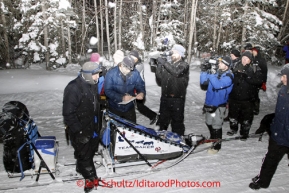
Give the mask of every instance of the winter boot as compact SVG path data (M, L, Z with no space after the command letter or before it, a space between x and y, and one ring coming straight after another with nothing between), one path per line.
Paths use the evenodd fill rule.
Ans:
M249 135L249 130L250 132L251 125L250 121L243 121L241 125L240 134L241 135L240 140L242 141L246 141Z
M90 192L94 189L95 185L94 179L85 179L84 193L85 192L86 193Z
M230 119L230 131L227 132L228 137L229 136L232 136L236 134L238 130L238 121L235 119Z
M208 128L210 133L210 137L208 138L213 139L212 137L213 137L212 133L213 127L212 129L212 125L210 125L206 124ZM212 145L212 142L208 143L205 143L210 146Z
M254 115L258 115L259 113L260 103L260 99L259 98L254 101L254 106L253 108L254 110L253 109Z
M212 135L213 139L222 139L222 128L218 129L212 129ZM219 143L216 143L213 147L208 150L209 155L210 154L214 154L218 153L218 152L221 148L221 142L217 142Z
M159 120L159 115L157 113L156 116L152 119L150 121L150 125L152 125L157 122L158 118Z
M212 125L210 125L206 124L209 130L210 134L210 139L214 139L212 137L212 132L213 128Z

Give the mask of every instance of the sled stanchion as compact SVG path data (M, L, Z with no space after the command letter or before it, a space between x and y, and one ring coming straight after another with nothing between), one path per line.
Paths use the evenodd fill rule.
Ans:
M51 171L42 157L33 143L31 143L32 146L35 152L39 158L40 159L40 163L38 171L36 175L37 175L36 182L38 182L40 175L42 167L46 168L49 174L54 181L55 179L55 178Z
M113 124L113 129L114 129L118 132L121 137L122 135L122 137L130 146L131 147L135 150L135 151L140 157L140 158L144 160L149 167L153 167L152 166L144 156L132 145L130 141L126 139L126 138L113 123L112 126Z

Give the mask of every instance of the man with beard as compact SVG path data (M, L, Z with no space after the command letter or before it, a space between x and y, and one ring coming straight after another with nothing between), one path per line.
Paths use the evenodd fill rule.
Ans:
M172 48L171 62L169 62L165 59L161 57L158 58L157 61L156 77L157 81L161 87L160 112L159 119L157 123L159 130L167 130L170 123L171 125L172 131L183 137L185 131L184 118L184 109L186 93L189 77L189 64L183 60L185 52L185 48L181 45L175 44Z

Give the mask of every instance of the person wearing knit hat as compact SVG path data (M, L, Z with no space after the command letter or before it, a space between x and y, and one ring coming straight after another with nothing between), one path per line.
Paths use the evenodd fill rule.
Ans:
M101 128L99 122L101 113L99 108L100 104L98 88L100 81L98 80L101 69L99 64L95 62L88 62L84 63L78 77L68 83L64 90L62 113L65 125L68 132L72 147L74 148L74 156L76 160L76 171L82 175L85 180L84 191L86 192L90 191L98 186L99 179L97 175L95 166L93 160L93 158L98 148L100 132L99 132Z
M236 57L240 57L241 55L240 56L240 51L239 51L236 49L232 49L230 54L234 55Z
M172 47L171 51L172 49L173 53L174 51L178 53L181 57L185 57L185 54L186 50L182 45L176 44Z
M216 73L212 73L212 71L207 71L206 69L202 69L200 76L200 85L207 85L207 88L205 102L203 108L203 112L205 115L205 122L209 130L210 134L210 139L222 139L222 126L224 121L223 118L226 111L226 105L228 101L229 95L232 89L233 85L233 80L234 76L231 70L230 71L231 60L229 56L226 56L219 59L218 69ZM221 148L221 143L218 143L213 147L208 150L208 154L216 154Z
M134 100L143 100L146 92L145 88L145 84L138 71L134 70L134 59L130 56L125 56L122 60L118 65L110 69L106 74L105 79L104 90L108 100L108 110L113 113L123 118L136 123L136 114L134 106ZM119 58L115 56L123 55L117 53L122 53L117 51L114 55L114 60L119 59Z
M244 50L252 50L253 47L251 43L247 43L244 47Z
M158 114L153 111L145 105L145 100L136 100L137 110L142 114L150 119L150 125L153 125L158 119ZM139 54L137 50L133 50L129 52L129 56L134 59L134 64L135 68L140 74L143 80L145 81L144 76L144 65L141 60Z
M250 51L246 51L242 53L242 59L245 57L250 60L250 63L252 61L253 57L252 52Z
M123 51L119 50L118 50L114 53L113 57L115 66L116 65L117 65L122 62L124 58L124 54Z
M254 101L254 114L257 115L259 114L260 103L259 92L261 88L265 93L266 89L267 76L268 70L267 63L261 52L261 47L255 45L252 49L252 53L253 57L252 59L253 69L255 73L257 70L261 71L262 75L263 82L259 85L256 85Z
M85 63L84 63L80 72L84 80L90 84L96 84L98 81L99 77L99 73L103 71L102 70L101 65L95 62L87 62Z
M231 69L234 69L237 63L240 61L241 57L239 56L241 56L240 51L239 51L236 49L232 49L230 55L232 62Z
M184 56L185 50L183 46L179 45L174 45L171 51L174 53L171 56L171 60L167 60L162 57L157 57L156 78L157 82L161 87L161 98L159 114L159 119L156 124L159 130L167 130L169 125L171 124L172 132L176 133L180 136L183 136L185 132L184 116L184 112L186 93L189 77L189 64L184 61Z
M99 63L100 61L99 62L100 58L100 55L97 53L92 53L90 57L90 61L93 62Z
M241 61L239 62L233 70L234 76L233 83L234 83L232 91L229 96L229 111L230 131L227 132L227 135L231 136L237 134L240 124L240 135L243 137L239 138L243 141L246 141L248 137L253 120L254 116L254 107L252 104L252 100L254 99L256 86L262 84L262 74L260 70L254 71L252 63L252 55L251 51L245 51L242 55Z
M275 115L273 120L270 126L270 131L268 151L266 153L265 158L262 159L262 164L261 169L258 175L254 177L249 185L250 189L257 190L261 188L268 188L280 162L283 158L285 154L288 154L289 150L289 99L288 84L289 68L289 64L286 64L281 71L281 80L284 85L279 90L276 104L275 109Z

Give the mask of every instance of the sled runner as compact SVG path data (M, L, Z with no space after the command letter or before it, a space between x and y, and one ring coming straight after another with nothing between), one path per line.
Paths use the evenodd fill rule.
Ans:
M21 173L20 180L22 180L25 176L24 172L30 170L30 174L32 175L36 174L37 176L36 181L38 181L40 174L44 172L49 173L52 179L55 179L54 175L51 173L56 171L56 166L58 151L58 143L56 140L55 136L45 136L41 137L39 133L36 125L30 117L26 106L22 103L18 101L10 101L4 105L1 113L0 114L0 130L3 135L3 145L4 149L3 154L3 159L4 167L9 177L20 176L17 174Z

